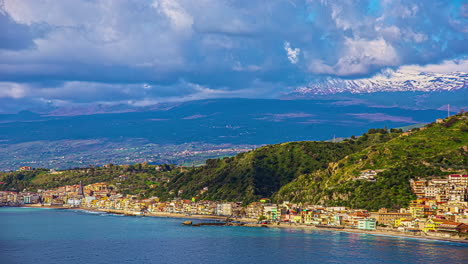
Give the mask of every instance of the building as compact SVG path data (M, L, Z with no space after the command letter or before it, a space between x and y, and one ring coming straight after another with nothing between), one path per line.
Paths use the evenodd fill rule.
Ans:
M261 216L263 216L263 209L264 204L259 202L253 202L248 205L246 209L246 213L247 217L253 219L257 219Z
M426 182L425 180L416 180L411 179L410 181L410 185L414 193L418 196L424 196L425 192Z
M81 199L77 198L69 198L67 201L67 203L68 205L73 207L77 207L81 205Z
M19 171L29 171L33 169L29 166L23 166L19 168Z
M266 205L265 204L263 213L264 215L268 220L275 221L279 219L279 215L280 211L276 205Z
M458 227L464 224L450 221L443 221L443 222L437 225L436 227L436 231L441 232L458 232Z
M218 215L227 216L231 216L232 214L232 210L233 208L231 203L224 203L220 204L217 204L216 207L216 212L214 212Z
M448 182L456 185L467 186L468 186L468 175L449 175L448 180L450 181Z
M425 187L424 188L424 193L425 197L430 198L434 198L439 194L441 193L442 189L441 187L431 186L427 186Z
M379 224L383 224L389 226L393 226L395 225L395 221L401 218L409 219L413 218L411 213L393 212L387 212L387 209L383 208L381 209L380 209L377 215L377 221Z
M372 218L366 218L362 219L359 219L358 222L358 229L365 230L376 230L376 219Z
M376 176L377 176L377 171L368 169L369 170L365 170L361 171L359 177L357 179L361 180L374 181Z

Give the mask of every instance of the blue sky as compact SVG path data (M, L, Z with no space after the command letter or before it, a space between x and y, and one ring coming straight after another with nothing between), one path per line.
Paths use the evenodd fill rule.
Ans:
M460 65L460 72L467 68L468 5L467 1L403 0L275 0L101 0L0 0L0 106L0 112L31 105L64 105L98 103L123 103L135 105L146 105L162 102L231 97L272 98L302 85L328 77L348 79L369 77L383 70L400 68L409 65L433 65L439 70L446 65Z

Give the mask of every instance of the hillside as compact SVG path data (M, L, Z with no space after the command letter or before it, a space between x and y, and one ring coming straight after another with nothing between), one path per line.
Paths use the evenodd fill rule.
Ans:
M110 164L105 167L95 167L81 168L59 171L50 171L47 169L37 169L30 171L20 171L4 173L0 173L0 181L4 184L0 184L0 191L8 190L9 191L21 191L25 189L29 191L36 191L39 189L48 189L68 185L73 185L77 184L81 181L83 185L99 182L107 182L113 185L120 193L129 194L138 194L142 197L149 195L147 191L165 182L177 174L186 171L173 165L164 164L155 166L144 163L140 164L118 166Z
M293 142L266 146L230 157L207 160L205 166L184 168L171 165L158 166L146 164L98 167L60 171L55 173L40 169L28 172L0 173L0 180L6 184L0 185L0 190L13 190L49 188L77 183L82 180L84 184L103 181L113 184L121 193L138 194L142 197L158 196L163 200L179 197L188 199L195 196L201 199L252 202L264 197L271 198L278 202L287 200L295 202L345 206L375 210L381 207L394 208L405 206L414 198L409 185L409 179L421 177L441 176L454 173L466 173L468 165L468 114L454 115L440 123L433 123L421 128L415 128L405 133L397 129L371 129L360 137L352 137L339 143L311 141ZM356 180L362 170L378 170L376 181ZM127 176L125 181L118 180L121 175Z
M395 133L380 137L373 135L353 141L346 141L338 143L328 142L294 142L265 146L249 152L239 154L234 157L228 157L221 159L210 159L206 161L206 166L199 167L177 175L163 188L156 189L153 194L162 197L166 197L170 194L180 193L181 198L190 198L196 195L199 199L224 200L250 202L255 201L263 197L270 197L283 186L301 175L311 173L326 168L330 162L335 162L350 154L377 142L383 142L399 134Z
M467 113L457 115L445 120L440 124L432 123L427 126L412 132L403 134L386 142L376 144L349 155L337 162L331 163L326 169L311 173L302 175L290 183L282 187L276 196L277 200L289 200L303 202L319 203L329 205L342 205L358 208L377 209L381 207L399 207L404 206L413 198L408 181L412 178L421 177L439 176L455 173L466 173L468 166L468 126ZM360 171L365 169L384 170L378 174L376 182L372 182L352 179L359 176Z

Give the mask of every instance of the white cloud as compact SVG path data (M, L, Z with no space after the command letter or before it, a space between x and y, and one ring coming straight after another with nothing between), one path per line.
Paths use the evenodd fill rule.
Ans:
M292 48L290 43L286 41L285 43L284 41L284 48L287 54L287 56L289 60L292 64L294 64L298 63L299 57L298 57L300 53L300 49L298 48Z
M24 86L18 83L8 82L0 82L0 98L13 98L15 99L22 98L28 95L28 89Z
M342 76L362 75L371 71L375 68L378 68L392 66L397 66L399 63L399 58L395 49L382 38L370 40L366 39L358 39L346 38L342 54L334 65L329 65L320 60L313 60L309 65L309 70L314 73L319 74L326 74Z
M445 60L438 64L430 64L422 66L418 65L406 65L399 68L402 70L408 70L418 72L425 72L444 73L459 72L468 73L468 59L456 59L452 60Z
M153 7L157 10L165 15L170 19L171 23L176 30L190 30L194 22L193 18L184 8L178 1L174 0L155 0L153 3Z

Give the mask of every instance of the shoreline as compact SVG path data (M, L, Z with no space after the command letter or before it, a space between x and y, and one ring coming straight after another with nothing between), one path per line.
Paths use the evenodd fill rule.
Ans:
M398 238L409 238L422 240L437 241L460 243L468 243L468 237L464 238L457 238L433 236L414 234L406 234L399 232L395 232L384 230L365 230L345 228L344 229L326 228L318 228L314 226L302 224L291 224L287 223L273 224L257 224L255 219L241 218L235 218L234 220L243 223L243 225L235 225L233 226L256 227L262 227L286 229L294 229L318 231L339 232L389 237ZM225 220L230 217L223 216L205 215L188 215L176 213L167 213L163 212L142 214L137 212L114 209L102 209L82 207L73 207L51 206L24 205L20 207L56 209L81 210L99 212L129 216L134 216L166 218L174 218L203 220L201 219L210 220Z
M468 238L458 238L444 237L423 235L407 234L399 232L386 231L382 230L365 230L345 228L344 229L326 228L318 228L314 226L302 225L301 224L297 225L283 225L266 225L270 228L293 229L298 229L318 231L338 232L359 234L379 236L387 237L400 238L409 238L421 240L438 241L450 242L459 243L468 243Z

